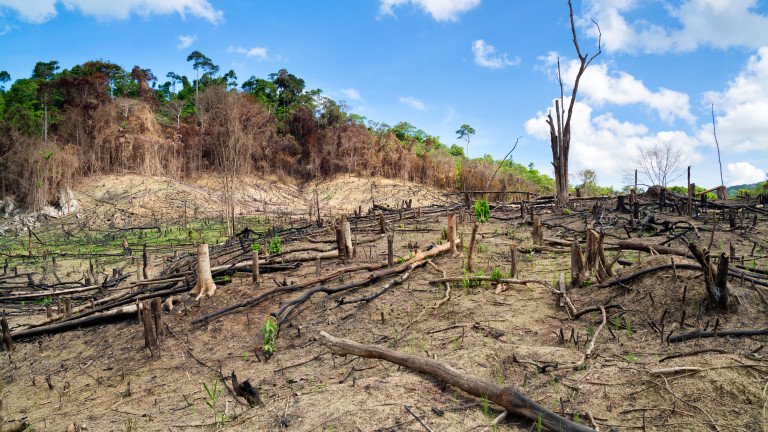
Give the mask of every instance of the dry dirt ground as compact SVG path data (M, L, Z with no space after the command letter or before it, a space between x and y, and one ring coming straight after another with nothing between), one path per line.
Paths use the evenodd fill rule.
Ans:
M188 302L163 316L168 328L156 359L144 347L142 329L134 319L18 342L15 352L0 359L3 408L7 421L27 421L34 430L163 431L241 430L246 431L319 431L426 430L403 407L407 405L434 431L481 431L503 410L430 377L384 361L335 356L318 341L320 331L359 342L389 347L406 354L436 358L466 373L499 384L515 386L542 405L590 427L592 415L601 431L768 431L768 361L765 336L708 338L669 344L658 331L676 334L717 326L722 330L767 328L767 289L731 279L735 299L731 311L719 311L709 306L700 270L658 271L625 284L609 288L577 287L568 291L577 309L599 305L620 305L624 310L608 309L606 326L596 335L594 353L583 368L536 371L543 365L578 362L602 322L602 312L589 313L572 321L546 286L451 283L450 300L404 331L422 310L446 297L446 285L428 282L442 275L428 265L417 268L407 281L371 301L337 306L343 297L347 301L374 293L393 278L379 280L363 288L330 296L320 293L292 312L280 330L275 353L268 361L261 353L263 322L283 302L301 294L288 293L193 326L190 321L276 287L285 278L290 283L315 277L314 261L291 271L265 275L260 286L253 285L250 273L238 273L211 298ZM497 211L478 229L475 272L509 271L511 242L532 247L530 227L517 210ZM440 215L393 221L395 258L440 242L447 217ZM766 245L768 225L764 220L748 231L717 229L712 254L733 244L737 256L746 256L745 263L764 271L768 265L762 246L753 247L753 240ZM370 206L372 183L357 179L342 179L318 186L318 194L335 213ZM519 277L554 282L559 272L570 272L570 254L553 251L522 254ZM225 388L213 412L204 384L230 385L230 372L260 389L264 406L251 408ZM568 218L542 213L547 238L584 231L585 222L594 219L586 201ZM361 246L352 261L324 260L322 275L343 267L386 261L387 242L384 238ZM442 202L441 193L411 185L390 186L391 206L412 197L416 206ZM670 257L624 251L628 266L616 266L620 276L670 262ZM261 201L284 206L293 199L301 212L314 194L286 186ZM124 188L150 187L157 196L179 187L193 194L199 185L176 185L126 175ZM465 277L466 253L459 257L442 255L431 260L450 276ZM316 232L311 238L282 244L285 251L320 245L334 248L336 238L329 232ZM497 431L536 431L536 422L512 416L497 425ZM105 194L126 194L108 178L101 187L92 187L93 207L105 212L108 206L94 204ZM609 245L626 236L623 230L607 229L608 259L616 252ZM363 278L363 271L327 282L334 287ZM707 221L695 221L703 244L708 244ZM473 220L458 225L467 246ZM359 240L374 238L375 231L358 227ZM656 236L644 240L657 245L668 237ZM654 373L669 368L687 368L674 373ZM9 317L14 328L24 314ZM678 220L672 215L658 215L660 220ZM677 256L674 263L696 263ZM677 240L668 246L685 249Z

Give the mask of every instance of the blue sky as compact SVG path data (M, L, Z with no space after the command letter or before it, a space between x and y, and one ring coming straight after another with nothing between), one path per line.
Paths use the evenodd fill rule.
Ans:
M162 81L169 70L192 78L195 72L185 60L191 50L200 50L225 71L234 69L240 83L252 75L262 78L283 68L305 80L308 88L321 88L326 96L347 102L351 111L389 125L406 120L449 145L457 142L455 131L465 122L477 129L469 147L469 156L504 157L517 137L522 137L512 159L525 164L532 162L543 172L551 172L548 130L543 120L559 90L556 78L556 60L559 56L566 85L574 80L576 55L570 33L566 0L516 1L488 0L287 0L276 2L237 0L0 0L0 70L7 70L14 79L30 76L36 61L58 60L65 68L93 59L111 60L129 70L135 65L151 69ZM768 171L768 0L574 0L577 34L582 51L591 54L598 50L594 18L602 32L602 53L584 74L574 113L571 152L571 173L587 168L597 171L599 184L621 187L624 170L631 169L639 148L667 143L680 150L692 170L692 181L706 187L721 183L709 109L714 101L725 185L762 181Z

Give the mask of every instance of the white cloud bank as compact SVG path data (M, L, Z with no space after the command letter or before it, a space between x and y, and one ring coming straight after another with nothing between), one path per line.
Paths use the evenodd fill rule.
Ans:
M646 125L616 120L611 112L593 116L593 108L586 103L577 101L574 106L572 121L570 159L581 167L592 169L608 177L618 178L633 165L631 159L639 156L639 148L669 142L675 150L679 149L683 155L684 165L695 163L703 159L695 149L702 144L694 137L688 136L685 132L673 130L650 133ZM526 133L541 141L549 142L549 127L546 121L546 113L540 111L536 117L525 122ZM569 104L569 98L564 103Z
M248 57L257 57L259 61L268 59L267 48L261 47L255 47L248 49L244 48L240 46L235 47L231 46L227 50L227 52L232 53L244 54Z
M121 0L117 1L95 0L0 0L0 13L4 9L14 10L22 21L39 24L54 18L58 13L59 4L68 10L79 10L82 14L104 19L127 19L132 13L143 16L148 16L154 14L164 14L179 13L183 18L189 15L216 23L223 19L223 12L214 8L208 0Z
M678 117L692 123L696 120L690 111L691 107L688 95L684 93L662 88L654 92L646 87L643 82L632 75L622 71L614 72L609 70L608 65L604 64L592 64L582 76L579 89L579 97L583 97L585 102L600 108L606 104L613 104L621 106L633 104L639 104L656 111L661 119L671 123ZM567 89L571 89L574 82L580 66L579 60L574 60L561 59L561 66L563 82ZM556 77L557 53L551 51L547 56L539 58L545 62L552 77Z
M768 16L756 12L758 0L686 0L679 2L665 2L661 5L639 0L586 0L583 6L584 14L578 21L594 39L599 34L590 19L597 21L602 32L603 47L606 51L637 53L690 52L702 46L724 49L739 46L757 49L768 44ZM643 7L656 7L666 12L669 18L677 22L668 28L641 19L631 20L626 16Z
M473 42L472 47L475 63L481 66L496 69L500 69L507 66L518 65L521 61L519 57L515 57L513 60L509 60L507 53L500 54L496 54L496 49L494 46L487 44L484 40L480 39Z
M726 165L727 173L727 183L730 185L750 184L760 182L766 180L766 172L754 166L748 162L739 162L735 163L730 163Z
M757 54L750 57L744 70L730 83L725 91L706 93L705 98L713 103L716 113L720 113L716 118L717 135L721 149L725 151L742 152L757 150L768 152L768 46L759 49ZM703 141L713 146L715 145L712 123L710 122L702 126L697 136Z
M186 36L182 35L178 37L179 42L176 47L180 50L184 49L189 47L196 41L197 37L196 35L190 35Z
M358 90L354 88L349 88L347 89L341 89L340 88L339 93L348 99L354 101L358 100L362 100L362 98Z
M413 108L418 110L425 111L426 107L423 102L418 99L408 96L410 97L401 97L399 98L400 102L405 104Z
M394 8L410 3L421 8L424 12L428 13L437 21L457 21L460 15L478 6L482 0L380 0L379 14L384 15L388 15L395 16Z

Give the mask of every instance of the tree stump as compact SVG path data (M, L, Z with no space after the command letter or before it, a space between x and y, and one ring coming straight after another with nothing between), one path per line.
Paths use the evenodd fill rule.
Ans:
M710 255L708 250L701 250L695 243L689 243L689 249L702 267L705 285L708 295L713 304L723 310L727 310L729 303L729 292L730 288L727 280L729 263L729 258L724 252L720 255L717 269L711 261Z
M518 254L517 247L518 247L516 243L511 243L510 246L511 259L510 270L510 277L513 279L517 278L518 270Z
M586 280L587 276L582 250L578 243L578 239L574 238L571 248L571 266L572 286L581 288Z
M163 338L162 317L162 303L160 297L156 297L152 299L152 313L154 322L155 334L158 345Z
M256 285L260 284L259 283L260 272L259 271L259 252L258 250L254 250L252 254L252 282Z
M385 223L383 211L381 212L379 212L379 220L380 230L380 234L386 234L387 232L386 224Z
M539 246L543 245L543 240L544 234L540 219L538 215L533 215L533 225L531 233L532 233L533 243L535 246Z
M479 227L479 223L475 222L473 226L468 253L467 262L467 268L466 266L468 272L472 273L474 272L473 265L473 252L475 244L476 238L476 234Z
M342 240L343 240L345 247L345 259L350 259L353 255L353 250L354 246L352 242L351 227L349 222L346 216L342 216L341 221Z
M597 269L599 258L600 247L599 242L599 237L597 233L592 229L588 229L586 235L587 240L586 253L586 271L588 274L592 272Z
M216 290L216 286L213 280L211 272L209 249L208 244L204 243L197 244L197 263L198 277L195 285L189 294L192 295L197 295L195 300L199 300L203 297L212 297Z
M10 352L14 351L15 349L14 343L13 343L8 323L5 316L5 309L2 313L2 317L0 320L0 326L2 327L3 339L6 350Z
M455 242L457 230L456 219L456 213L449 213L447 219L447 227L448 239L450 243L451 247L450 252L451 256L455 256L457 252Z

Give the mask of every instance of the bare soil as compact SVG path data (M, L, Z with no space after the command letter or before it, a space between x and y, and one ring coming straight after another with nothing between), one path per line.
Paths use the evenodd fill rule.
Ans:
M158 357L152 358L144 346L142 327L133 319L18 342L15 352L0 359L3 408L7 421L26 421L37 430L63 431L80 427L92 431L172 431L229 430L362 431L381 430L417 431L425 429L403 408L407 404L434 431L481 431L503 410L444 384L439 379L382 361L335 356L317 341L319 332L436 359L484 380L518 387L538 403L591 427L590 414L602 431L768 431L768 370L766 336L697 339L668 344L666 336L717 326L720 330L768 328L766 288L732 278L733 308L722 312L709 305L700 270L661 270L620 286L601 288L590 286L570 288L569 295L578 310L597 305L622 305L609 311L606 325L595 339L595 349L583 368L537 372L542 365L578 362L603 319L599 310L572 321L546 286L451 283L451 300L404 331L422 310L446 296L446 285L428 282L442 275L428 266L418 267L407 281L372 301L337 306L342 298L349 300L374 293L392 279L381 280L363 288L330 296L320 293L292 313L280 329L275 354L267 359L262 352L262 324L281 302L297 297L300 293L285 294L193 326L191 321L221 308L252 298L284 281L297 282L315 277L315 263L306 263L294 271L266 274L258 287L251 282L251 273L238 273L211 298L196 302L189 300L163 317L168 327ZM125 175L100 179L75 191L89 215L135 225L137 218L178 220L178 206L168 206L181 195L199 204L201 215L217 211L212 178L192 185ZM530 226L513 207L502 213L499 207L478 231L475 272L510 271L510 243L531 247ZM245 215L271 205L306 215L315 190L252 178L244 189L238 210ZM447 218L441 215L393 222L396 258L440 242ZM765 271L768 261L761 245L753 250L753 240L766 244L768 225L761 220L755 228L715 231L712 256L733 246L746 265ZM351 178L316 185L320 201L335 214L371 207L371 181ZM559 272L570 272L570 254L558 252L532 252L521 256L519 277L554 283ZM442 193L418 186L375 180L375 203L395 206L412 197L414 207L446 202ZM203 384L210 385L220 375L229 388L231 371L260 389L264 406L251 408L225 388L215 408L225 418L216 420ZM567 237L584 232L585 222L596 222L585 201L568 217L542 213L547 237ZM320 273L365 263L386 261L386 239L358 246L356 257L346 263L325 259ZM616 266L620 276L670 262L670 256L652 256L643 252L623 252L630 265ZM40 306L25 307L8 303L10 327L43 317ZM321 245L335 248L335 237L328 231L282 245L285 251ZM465 253L460 256L441 255L432 261L450 276L464 277ZM511 416L497 426L498 431L537 431L535 422ZM615 252L609 246L627 234L613 227L622 221L604 219L609 260ZM704 245L708 244L711 219L694 220ZM355 273L327 282L331 287L361 279L364 273ZM467 245L472 221L469 217L459 227ZM360 241L375 235L361 224L355 231ZM700 368L659 375L653 371L671 368ZM669 238L664 235L642 239L654 245ZM657 219L675 221L677 216L659 215ZM675 264L696 262L675 256ZM668 245L685 251L677 239ZM702 353L666 359L670 355Z

